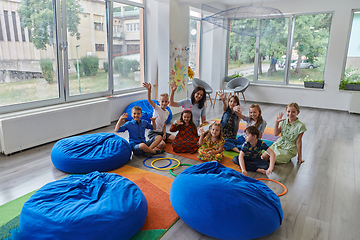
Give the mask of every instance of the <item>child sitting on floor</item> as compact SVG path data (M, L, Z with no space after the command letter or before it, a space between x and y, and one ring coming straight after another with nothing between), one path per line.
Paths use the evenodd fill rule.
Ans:
M172 143L173 151L177 153L193 153L197 151L199 147L198 144L198 140L199 138L196 126L193 121L192 118L192 114L191 110L187 109L184 109L181 114L180 120L175 121L171 126L170 128L170 132L174 132L179 131L176 136L174 141Z
M156 124L155 119L157 118L151 118L152 124L145 120L141 120L142 114L142 109L138 106L133 106L131 114L133 120L129 121L125 123L126 119L129 115L126 113L122 114L117 123L115 127L115 132L124 132L127 130L129 133L129 142L133 152L135 155L139 155L144 154L147 158L155 154L159 154L164 153L164 150L154 150L155 147L162 141L162 137L159 135L150 139L150 140L146 141L145 134L145 129L154 129L153 126L156 128Z
M250 126L245 129L244 134L246 142L242 146L239 156L235 156L232 161L241 168L242 172L245 176L248 176L247 170L254 172L257 172L268 175L271 174L275 164L275 153L269 148L265 142L259 139L260 131L254 126ZM267 151L270 156L270 163L260 158L263 150Z
M153 129L155 130L150 130L148 134L148 138L150 139L159 135L163 138L157 147L160 149L164 149L166 146L166 142L172 142L175 138L175 136L171 134L166 132L166 122L169 115L169 111L165 108L168 106L169 102L169 98L167 93L164 93L160 95L159 102L160 106L154 103L154 102L151 98L151 84L149 83L143 83L143 86L148 90L147 99L151 106L154 108L153 117L157 119L155 120L156 124L156 128Z
M225 141L224 140L222 130L223 132L222 127L220 123L213 123L210 127L208 132L207 135L202 127L200 130L201 135L199 141L199 145L201 146L198 151L199 153L198 158L203 161L221 161L223 157L223 146Z
M265 130L267 124L265 120L264 121L261 114L262 112L260 106L257 104L251 104L249 108L249 117L243 115L241 111L240 112L238 115L239 117L240 118L247 123L245 127L254 126L259 130L260 134L258 138L261 139ZM238 138L238 142L242 145L245 141L244 135L242 135Z
M289 103L286 108L286 113L287 119L283 118L283 114L281 111L276 117L274 132L274 135L277 136L281 133L281 137L276 140L270 147L274 151L276 155L275 163L286 163L290 161L294 157L298 154L298 164L302 164L304 161L302 157L302 138L306 130L307 130L304 124L297 117L300 112L299 104L295 103ZM269 158L268 154L265 152L262 157L266 160Z
M223 110L224 112L221 119L221 125L223 128L223 137L225 138L224 149L227 151L231 150L240 153L239 147L240 148L243 142L238 142L238 139L236 138L239 127L240 118L239 116L241 113L241 108L239 98L235 95L230 96L227 103L226 100L226 94L224 90L220 90L219 95L223 102Z

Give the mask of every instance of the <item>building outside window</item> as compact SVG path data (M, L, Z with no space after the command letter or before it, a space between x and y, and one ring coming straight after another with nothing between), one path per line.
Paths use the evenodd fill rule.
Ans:
M145 75L144 62L144 45L143 38L144 26L143 22L144 10L143 5L134 3L133 5L114 2L113 19L119 19L119 26L113 34L113 47L112 45L113 53L113 69L114 67L113 78L114 90L117 91L134 88L141 87L141 84L144 80Z
M126 28L128 32L137 31L139 31L139 23L129 23L131 24L126 24Z
M96 51L104 51L105 47L104 49L104 44L95 44L95 47Z
M103 23L94 22L94 29L99 31L103 31Z
M78 100L110 95L115 92L128 91L141 87L145 74L143 32L143 25L144 5L142 1L126 1L128 4L123 4L118 1L113 4L114 12L113 16L107 16L107 1L96 1L92 4L88 4L88 1L81 0L73 2L60 1L59 9L66 3L66 12L56 20L59 24L66 15L67 24L61 24L55 25L53 5L42 6L40 1L0 0L0 8L3 13L0 18L0 42L2 53L0 65L5 66L0 73L0 113L9 112ZM119 63L128 62L125 68L115 64L114 69L108 68L109 62L108 44L109 40L107 23L114 31L114 36L111 43L114 47L110 60ZM93 68L96 72L85 72L84 64L94 64ZM57 55L57 40L61 47L64 58L60 59ZM125 24L131 24L133 32L127 33L124 29ZM62 39L66 39L66 48ZM79 60L80 69L76 69ZM8 64L2 64L4 60ZM57 66L69 66L60 68ZM92 76L96 74L96 79ZM115 84L110 84L111 80ZM55 5L59 4L56 0ZM58 34L54 34L59 30Z

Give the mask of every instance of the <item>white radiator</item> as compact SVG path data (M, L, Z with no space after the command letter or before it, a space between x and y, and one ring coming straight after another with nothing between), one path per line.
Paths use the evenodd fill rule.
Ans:
M349 111L349 113L356 113L360 114L360 93L358 92L352 92L350 104Z
M14 116L0 116L0 142L1 146L0 150L5 154L9 154L46 143L101 127L110 125L110 104L108 98L95 101L85 101L81 103L73 103L39 109L35 111L30 111L21 113Z

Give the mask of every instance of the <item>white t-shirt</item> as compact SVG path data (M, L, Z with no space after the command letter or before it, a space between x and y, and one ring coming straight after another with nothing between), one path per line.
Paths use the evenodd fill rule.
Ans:
M247 116L243 119L246 123L247 121L247 123L246 127L253 126L255 126L256 122L250 119L251 118ZM263 120L263 122L259 125L258 129L260 133L264 133L264 131L266 127L267 124L265 120Z
M163 131L164 126L167 119L169 115L169 114L168 110L165 110L161 109L161 107L155 104L156 105L154 109L153 116L153 117L157 117L155 121L156 123L156 129L154 129L154 131L159 132Z

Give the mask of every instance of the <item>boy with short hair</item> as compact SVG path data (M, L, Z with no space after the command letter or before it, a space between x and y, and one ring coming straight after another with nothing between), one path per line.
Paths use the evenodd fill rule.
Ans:
M171 134L166 132L166 122L169 115L169 111L165 108L168 106L169 102L169 97L167 93L164 93L160 95L159 102L160 106L154 103L154 102L151 98L151 84L149 83L143 83L143 86L148 90L147 99L150 104L154 109L153 116L153 118L156 118L156 127L154 127L154 130L150 130L148 134L148 138L152 138L157 136L161 136L162 138L161 142L156 146L160 149L164 149L166 146L166 142L172 142L175 138L175 136Z
M142 109L138 106L133 106L131 114L133 120L129 121L125 123L126 119L129 115L126 113L122 114L117 123L115 127L115 132L124 132L127 130L129 134L129 142L133 152L136 155L144 154L147 158L155 154L159 154L164 153L164 150L153 150L162 140L161 136L154 137L147 141L145 137L145 129L153 129L153 125L155 128L156 126L155 118L151 118L152 124L145 120L141 120L142 114Z
M244 131L245 135L244 135L246 142L242 145L238 158L236 155L233 159L233 162L238 165L244 175L248 177L247 169L250 171L257 172L268 175L271 174L275 164L275 153L270 149L266 143L258 138L260 134L259 130L254 126L248 126ZM267 151L270 155L270 163L260 158L263 150Z

